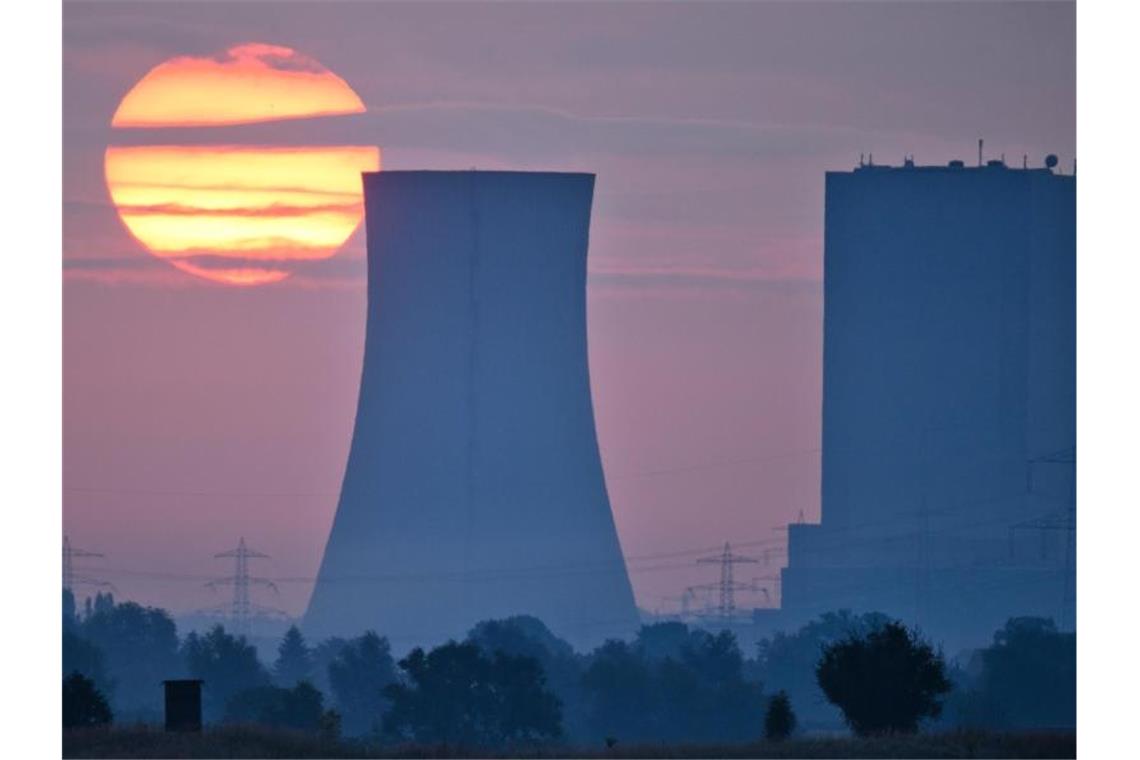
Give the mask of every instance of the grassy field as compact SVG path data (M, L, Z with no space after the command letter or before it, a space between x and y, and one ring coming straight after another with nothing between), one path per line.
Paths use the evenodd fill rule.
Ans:
M65 731L63 739L64 758L472 758L476 757L533 758L579 757L587 758L1076 758L1075 733L1026 733L958 732L872 738L799 738L776 744L764 742L734 745L619 745L612 749L573 747L532 747L492 753L441 746L378 747L346 742L323 740L310 736L253 727L228 727L209 729L200 734L169 734L149 726Z

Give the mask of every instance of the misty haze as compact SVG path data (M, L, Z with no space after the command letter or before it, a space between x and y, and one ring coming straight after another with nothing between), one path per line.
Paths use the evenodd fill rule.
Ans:
M1075 6L1071 3L129 4L63 4L63 747L65 757L550 757L1076 757L1077 528Z

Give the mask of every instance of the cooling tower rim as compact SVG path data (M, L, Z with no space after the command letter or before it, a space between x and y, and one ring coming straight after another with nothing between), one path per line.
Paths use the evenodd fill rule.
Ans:
M385 176L406 176L410 175L425 176L461 175L466 176L502 177L537 178L541 177L562 178L567 178L571 177L595 179L596 173L584 172L537 171L467 169L465 170L385 170L362 172L364 181L374 181Z

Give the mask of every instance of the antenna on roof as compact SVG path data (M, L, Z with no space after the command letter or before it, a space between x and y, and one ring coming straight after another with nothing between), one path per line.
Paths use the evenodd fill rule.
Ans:
M978 165L980 168L983 164L983 148L984 140L981 138L979 138L978 143Z
M864 166L864 153L860 152L859 166L862 167Z
M873 153L869 153L868 156L868 166L873 166Z
M1023 154L1023 169L1027 169L1027 154Z

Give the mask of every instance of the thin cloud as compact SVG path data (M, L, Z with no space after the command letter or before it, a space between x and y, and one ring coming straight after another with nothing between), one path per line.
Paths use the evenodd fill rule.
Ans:
M299 217L330 213L339 214L358 214L362 205L358 202L348 204L293 205L279 204L251 207L212 208L173 203L142 205L125 205L117 207L120 213L127 215L153 215L231 217L266 217L270 218L283 217Z

